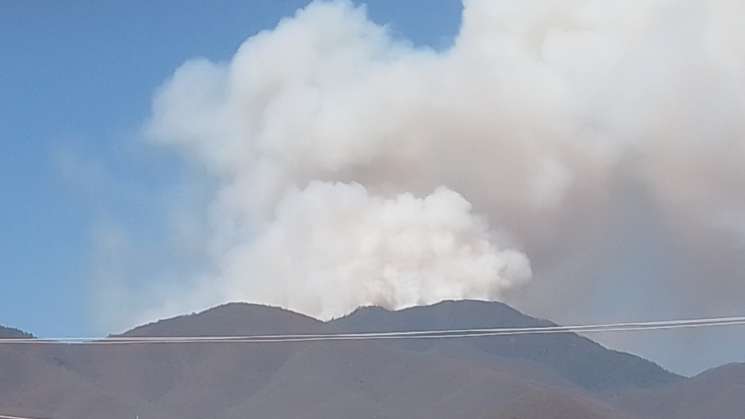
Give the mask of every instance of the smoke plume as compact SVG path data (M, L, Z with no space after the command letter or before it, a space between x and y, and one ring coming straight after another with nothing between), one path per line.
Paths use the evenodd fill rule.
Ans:
M745 228L745 26L738 21L745 11L742 1L654 0L612 3L592 0L545 0L519 3L505 0L464 0L462 26L451 47L441 51L412 45L367 18L365 9L346 1L314 2L269 30L248 38L228 63L194 59L181 66L156 94L147 133L153 142L179 150L216 180L217 187L209 206L209 234L204 238L214 270L201 276L187 300L201 304L237 299L278 304L324 318L341 315L359 305L376 304L393 308L457 298L504 299L536 312L567 320L632 313L671 316L690 311L700 314L727 311L745 296L740 260Z

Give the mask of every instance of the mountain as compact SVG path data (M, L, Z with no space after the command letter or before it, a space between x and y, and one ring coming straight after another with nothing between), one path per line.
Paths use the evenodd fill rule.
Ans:
M622 412L576 388L565 388L531 380L499 367L485 367L483 364L409 351L376 343L346 342L341 344L315 344L305 347L289 360L274 376L269 385L243 403L230 409L227 419L236 419L249 417L270 418L274 417L318 419L333 418L451 418L458 417L477 418L612 419L631 418Z
M708 370L694 377L671 385L645 391L633 390L619 397L614 401L616 405L621 406L643 418L669 418L684 419L715 418L730 418L745 419L745 363L737 363L723 366Z
M5 327L0 325L0 338L8 339L9 338L29 338L34 337L30 334L25 332L18 329Z
M631 355L612 351L580 336L550 335L456 339L448 340L299 342L287 343L224 343L93 345L0 345L0 414L60 419L129 418L190 419L296 418L313 419L382 418L443 419L457 417L493 419L676 419L675 398L698 390L710 395L728 394L723 408L711 401L696 411L706 417L743 419L735 413L745 410L733 394L741 390L733 385L741 371L733 366L689 379L668 373L652 363ZM396 311L368 307L328 323L278 308L247 304L227 304L200 313L173 318L134 328L120 336L198 336L410 330L448 328L549 325L553 323L529 317L503 304L468 301L458 301ZM665 405L665 409L656 408L655 401Z
M247 399L271 381L272 376L298 349L298 345L200 344L166 344L144 345L135 344L119 346L44 345L20 348L8 348L14 353L0 356L0 377L7 371L16 371L13 381L23 383L7 392L0 391L0 413L21 415L52 417L56 419L115 418L131 418L138 414L142 417L173 418L194 418L213 417L213 412L224 410ZM139 327L127 332L124 336L235 335L276 332L294 333L322 330L324 323L305 316L276 308L245 304L228 304L197 314L174 318ZM20 362L23 367L13 369Z
M482 359L514 358L536 363L549 368L561 377L586 389L594 391L617 391L629 388L646 388L681 381L682 377L672 373L645 359L626 353L610 350L584 337L572 333L557 334L506 336L457 339L470 347L469 353ZM554 326L551 322L527 316L502 303L464 300L460 301L448 301L428 306L420 306L398 311L390 311L376 307L359 309L350 315L331 322L337 331L358 332L369 330L384 331L460 329L469 328L523 327ZM403 342L403 347L424 351L438 351L445 344L451 346L452 342L440 340ZM462 357L464 351L459 351L455 356Z
M304 315L276 307L243 303L231 303L223 305L198 313L176 317L137 327L117 336L130 337L163 336L220 336L262 334L288 334L319 333L326 330L326 326L323 322Z

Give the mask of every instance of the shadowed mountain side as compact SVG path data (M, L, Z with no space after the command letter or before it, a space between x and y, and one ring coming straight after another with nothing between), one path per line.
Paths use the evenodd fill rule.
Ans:
M50 413L55 412L60 406L78 403L82 398L103 396L105 390L97 387L93 382L66 368L61 358L43 356L44 350L25 345L0 346L0 413L12 415L38 417L49 417Z
M442 419L457 417L500 419L670 419L702 417L740 419L737 401L742 367L730 366L688 380L671 374L638 357L609 350L573 334L441 340L312 342L298 343L235 343L91 345L0 345L0 413L60 419L134 418L183 419L294 418L343 419L351 417ZM249 304L229 304L195 314L160 321L128 331L125 336L191 336L302 333L329 333L343 330L370 331L549 325L553 323L528 317L502 304L461 300L394 312L373 308L360 309L345 318L326 323L286 310ZM686 417L674 406L681 397L702 401L692 408ZM613 390L601 394L586 388ZM698 390L705 396L693 398Z
M245 399L262 387L296 349L297 345L203 344L164 344L146 345L135 344L120 346L95 346L67 345L7 347L8 353L0 352L0 374L9 381L1 383L12 389L18 381L29 383L17 398L11 392L0 392L0 411L14 407L16 413L38 412L38 406L42 406L41 416L60 418L116 417L131 418L133 412L146 411L161 418L199 418L218 408L227 408ZM189 336L319 332L325 327L323 323L308 317L277 308L246 304L227 304L198 314L176 317L140 327L128 332L126 336ZM17 359L20 355L36 368L21 367ZM62 378L47 379L61 373L66 375ZM47 394L61 394L58 399Z
M302 417L306 419L339 419L352 417L399 418L448 418L457 417L480 418L540 418L545 419L630 418L578 389L564 389L525 380L509 371L493 368L484 368L481 364L403 350L392 346L375 343L346 342L341 344L322 343L309 345L302 351L295 354L275 375L272 382L245 403L232 409L229 418L236 419L248 417Z
M29 338L34 337L29 333L27 333L18 329L0 326L0 338Z
M487 360L491 358L514 358L534 362L549 368L565 379L589 390L613 392L627 388L650 387L681 381L682 377L665 370L652 362L631 354L610 350L586 338L573 333L466 338L456 340L471 349L462 352L464 358ZM555 323L525 315L501 302L465 301L448 301L429 306L420 306L398 311L390 311L375 307L359 309L345 317L332 321L331 325L338 331L362 332L366 330L387 331L408 330L551 326ZM452 344L453 340L416 340L391 342L407 349L419 351L439 351L442 345ZM451 348L448 353L458 356Z
M685 381L666 386L645 391L633 390L613 400L614 403L645 418L695 419L706 418L728 418L745 419L745 363L737 363L723 366L708 370Z
M229 303L209 309L203 312L171 318L140 326L119 335L129 337L162 336L221 336L262 334L321 333L327 329L323 322L307 316L277 307L243 303Z

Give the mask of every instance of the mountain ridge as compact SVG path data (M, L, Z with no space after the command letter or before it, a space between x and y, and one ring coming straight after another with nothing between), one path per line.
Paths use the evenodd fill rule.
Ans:
M238 334L305 333L310 329L315 330L320 328L323 322L312 317L276 306L239 302L232 302L210 308L199 312L158 320L132 328L120 334L112 335L123 337L158 336L187 336L213 336L229 334Z
M0 325L0 338L33 338L32 334L19 329L4 326Z
M504 336L435 340L254 343L222 343L95 345L0 345L0 414L61 419L129 419L133 417L168 419L241 419L247 417L270 418L343 419L354 417L447 419L452 417L546 419L696 419L703 417L741 419L739 412L745 411L745 401L741 396L745 382L745 364L724 365L689 379L673 375L653 363L627 353L610 350L584 337L569 333L556 335ZM475 301L447 301L436 304L395 311L372 307L361 308L341 318L325 322L281 308L242 303L230 303L192 314L165 319L130 329L121 336L196 336L292 333L337 333L345 331L386 331L550 325L551 321L530 317L503 303Z
M131 329L118 336L128 337L147 336L223 336L261 334L354 333L506 327L540 327L557 325L550 321L529 316L504 303L478 300L446 300L434 304L393 310L375 306L361 307L342 317L323 322L312 317L279 307L245 303L228 303L196 313L161 320ZM683 378L642 357L607 348L583 336L573 333L551 335L532 335L454 339L476 350L478 354L493 358L521 359L550 367L560 376L586 389L599 392L622 390L627 387L649 387L676 382ZM401 347L417 351L430 351L441 343L434 340L425 341L413 339L402 342L391 342ZM603 365L603 369L594 366ZM552 351L545 350L550 346Z
M467 338L463 340L486 354L500 357L515 358L536 362L552 368L566 379L592 391L610 391L621 390L627 387L651 387L680 381L683 377L666 370L657 364L636 355L610 349L576 333L563 333L548 335L529 335ZM385 332L400 330L454 329L512 327L540 327L557 325L547 320L531 317L503 303L474 300L448 300L431 305L412 307L395 311L371 307L359 309L349 315L329 322L341 332L361 332L367 329ZM404 343L405 347L427 351L440 343L435 341ZM550 346L552 351L544 350ZM594 366L603 364L604 368Z

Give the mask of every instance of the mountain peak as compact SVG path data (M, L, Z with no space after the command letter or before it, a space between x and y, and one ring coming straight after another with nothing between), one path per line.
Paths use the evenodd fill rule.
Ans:
M309 331L318 331L323 327L323 323L308 316L278 307L248 303L234 302L214 307L200 312L161 320L134 328L121 335L130 337L143 336L218 336L283 333L305 333Z
M631 354L610 350L591 340L574 333L560 333L562 334L476 337L448 339L449 344L455 341L468 348L469 357L490 358L494 360L517 359L549 367L564 378L586 389L597 391L613 391L630 387L651 387L678 381L682 378L645 359ZM371 331L390 332L395 331L514 327L537 327L550 326L554 323L526 315L504 303L474 300L442 301L428 306L417 306L395 311L372 307L361 308L347 316L331 321L330 325L337 331L357 333ZM390 343L411 350L430 352L439 352L446 341L432 339L425 341L410 340Z
M735 418L743 411L742 393L745 364L730 364L689 379L669 373L653 363L630 354L611 350L574 333L545 335L498 336L445 339L252 344L160 345L125 345L120 347L73 345L46 347L35 352L0 347L0 406L18 406L17 415L85 419L101 417L131 418L147 409L148 417L179 418L307 417L314 418L377 417L486 417L561 418L614 418L643 417L689 419L704 417ZM130 330L126 336L189 336L343 332L350 329L366 331L532 326L552 323L525 315L503 303L467 300L451 301L393 311L378 307L363 307L344 317L327 323L277 307L240 303L225 304L197 313L159 321ZM61 396L48 406L49 394ZM19 393L18 382L27 383Z
M740 383L745 384L745 362L743 363L730 363L706 370L692 378L698 380L708 380L719 381L726 380L737 381Z
M474 300L449 300L426 306L416 306L394 311L378 307L363 307L341 318L325 322L278 307L241 303L232 303L219 306L194 314L176 317L141 326L127 332L122 336L227 336L283 334L388 332L399 331L510 327L537 327L553 325L554 323L526 315L503 303ZM478 337L467 338L390 341L385 343L408 351L438 353L445 353L469 360L477 359L497 363L509 359L549 368L551 372L583 388L594 391L614 391L634 387L650 387L675 382L683 378L652 362L631 354L610 350L591 340L573 333L560 334ZM459 349L453 353L454 342Z
M398 310L391 310L374 306L361 307L348 315L331 321L335 327L354 332L373 331L418 330L453 328L457 329L474 328L544 326L554 324L543 320L534 318L523 314L506 304L494 301L472 300L446 300L431 305L410 307ZM369 329L373 324L377 329L373 330Z

